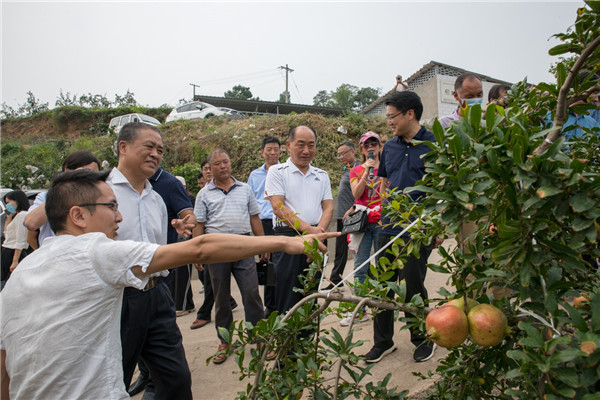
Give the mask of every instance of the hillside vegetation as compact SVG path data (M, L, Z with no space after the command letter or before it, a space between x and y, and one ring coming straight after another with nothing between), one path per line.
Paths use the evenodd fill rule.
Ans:
M314 114L300 114L296 115L248 117L240 120L228 120L223 118L189 121L178 121L161 128L166 149L162 165L167 170L175 174L184 176L192 193L196 191L196 175L200 169L200 163L215 147L223 148L230 154L234 176L245 182L251 170L261 165L263 161L259 153L262 138L269 135L277 137L284 143L290 127L298 125L308 125L314 128L318 135L317 153L313 165L328 171L335 192L342 171L336 157L337 145L344 140L350 140L356 144L361 134L369 130L379 133L384 139L392 135L383 118L352 115L341 117L326 117ZM138 111L163 121L170 109L127 108L92 110L81 107L61 107L27 118L16 118L2 121L2 140L1 144L2 168L1 184L5 187L18 188L26 187L33 188L47 187L52 174L59 170L64 157L72 151L83 149L90 150L102 161L106 161L110 167L116 166L117 160L112 148L117 136L108 132L108 122L115 116ZM286 149L283 145L281 160L287 159Z

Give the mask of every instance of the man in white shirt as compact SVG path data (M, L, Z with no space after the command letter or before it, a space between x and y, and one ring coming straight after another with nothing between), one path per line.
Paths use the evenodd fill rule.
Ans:
M209 263L239 259L258 252L284 251L300 253L304 251L304 238L273 238L220 235L205 235L191 240L164 246L148 243L111 240L120 235L119 223L123 220L115 194L105 182L109 172L77 170L56 175L47 197L46 209L51 228L58 234L20 263L0 295L0 337L1 385L0 398L13 400L82 398L129 400L123 381L119 332L122 294L125 287L145 288L151 274L186 263ZM336 236L332 233L316 236L320 239Z
M125 288L121 318L121 336L123 355L124 383L129 387L138 359L142 359L153 377L156 399L166 399L191 400L191 377L182 342L182 337L176 321L175 305L167 285L163 278L168 275L168 270L151 277L147 285L140 290L133 288ZM120 205L123 219L117 240L132 240L160 244L167 244L167 209L162 198L152 187L148 179L152 177L161 164L164 149L160 129L143 123L130 123L123 126L117 139L118 153L118 167L112 170L107 182L114 192ZM170 221L182 234L188 219L192 224L187 224L187 229L193 228L193 215L189 214L185 219Z
M268 171L265 187L265 198L269 200L273 209L274 217L273 225L276 234L294 236L297 232L318 233L325 232L332 220L334 207L329 176L326 171L316 168L310 164L315 155L317 138L315 131L311 128L306 126L299 126L291 129L286 142L286 146L290 153L290 157L285 163L273 166ZM279 253L272 256L276 272L276 299L277 311L283 314L304 297L301 293L294 292L293 288L301 288L299 276L305 275L304 270L309 266L306 257L301 255L297 256L284 253Z

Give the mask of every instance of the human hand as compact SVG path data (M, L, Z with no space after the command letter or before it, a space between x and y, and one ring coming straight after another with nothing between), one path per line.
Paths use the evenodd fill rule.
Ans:
M195 268L199 271L204 271L204 267L203 264L199 264L195 263L193 264Z
M13 261L11 264L10 268L10 272L13 272L16 268L18 265L18 261Z
M191 236L192 231L196 225L195 216L194 214L188 214L182 219L173 219L171 222L172 225L176 230L178 234L187 238Z

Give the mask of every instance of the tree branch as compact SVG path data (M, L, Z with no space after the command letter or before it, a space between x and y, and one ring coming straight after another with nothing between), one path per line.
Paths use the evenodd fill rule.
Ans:
M567 96L573 84L575 77L583 66L585 61L600 44L600 36L598 36L583 50L580 57L575 63L569 73L565 81L560 89L557 101L557 108L553 123L553 127L544 140L541 145L534 150L533 154L538 155L542 153L552 145L561 134L563 126L567 119L566 111L567 109Z

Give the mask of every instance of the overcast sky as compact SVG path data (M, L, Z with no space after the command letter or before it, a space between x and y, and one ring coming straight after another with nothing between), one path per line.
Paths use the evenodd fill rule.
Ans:
M553 80L547 69L556 58L548 55L548 49L559 42L550 37L572 25L582 1L554 2L292 2L76 2L18 2L2 0L2 101L14 107L25 102L27 90L53 107L60 90L74 94L104 94L111 100L130 89L141 104L150 106L173 105L181 98L191 98L193 89L190 83L198 84L197 94L220 96L238 83L249 87L253 94L263 100L276 101L285 88L285 73L277 67L289 65L291 99L293 103L310 104L318 90L334 90L342 83L379 88L384 92L392 88L396 74L408 77L432 60L512 82L527 78L534 83Z

